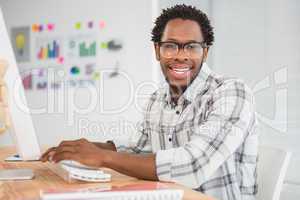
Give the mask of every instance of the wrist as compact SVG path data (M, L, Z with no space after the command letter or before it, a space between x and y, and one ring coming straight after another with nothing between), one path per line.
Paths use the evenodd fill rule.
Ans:
M114 158L114 153L116 152L108 150L104 150L104 156L102 157L103 163L102 162L102 167L111 168L111 166L113 162Z

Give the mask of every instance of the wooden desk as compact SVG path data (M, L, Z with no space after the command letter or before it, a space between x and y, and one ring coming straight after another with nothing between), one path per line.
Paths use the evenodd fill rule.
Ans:
M149 181L145 181L130 177L109 169L104 169L112 174L112 181L108 183L88 183L79 181L71 184L66 182L51 171L52 164L50 164L39 162L5 162L3 161L7 156L12 154L16 151L11 147L7 147L5 148L0 148L0 169L23 168L29 168L34 170L35 176L34 180L14 181L6 181L0 182L0 200L13 200L18 199L35 200L39 199L39 194L40 190L54 188L83 188L101 186L118 186L141 183L145 183ZM170 187L175 188L179 188L184 190L184 200L190 200L194 199L203 200L212 200L212 198L200 193L179 185L171 183L167 183Z

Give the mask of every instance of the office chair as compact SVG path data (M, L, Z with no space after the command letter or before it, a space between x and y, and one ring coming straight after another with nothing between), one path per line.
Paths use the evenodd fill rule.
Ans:
M287 170L290 161L291 153L283 150L268 146L260 146L258 151L259 155L258 168L258 193L257 200L279 200L284 180Z

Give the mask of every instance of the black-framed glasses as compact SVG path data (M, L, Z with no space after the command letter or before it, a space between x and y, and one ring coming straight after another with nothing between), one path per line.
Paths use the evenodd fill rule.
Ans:
M184 49L182 50L187 54L189 58L197 58L201 57L203 53L203 49L207 47L205 43L206 42L196 42L180 43L168 41L164 41L166 42L159 42L158 44L160 48L160 53L163 57L170 58L174 57L178 54L180 49Z

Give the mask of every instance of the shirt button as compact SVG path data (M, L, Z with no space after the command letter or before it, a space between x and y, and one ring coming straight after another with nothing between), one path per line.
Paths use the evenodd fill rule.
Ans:
M176 113L178 116L180 113L180 111L177 110Z

